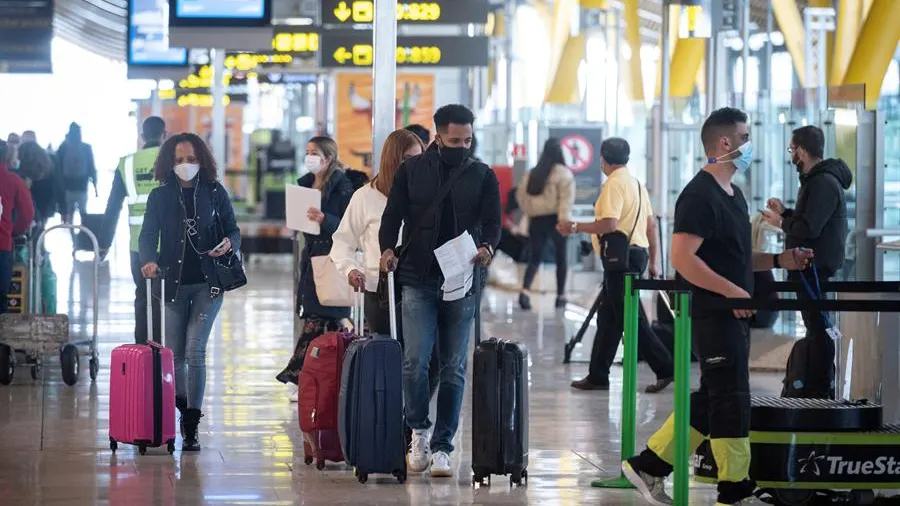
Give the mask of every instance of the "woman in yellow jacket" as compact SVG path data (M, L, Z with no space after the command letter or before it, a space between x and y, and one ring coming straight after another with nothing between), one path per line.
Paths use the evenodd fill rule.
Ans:
M524 275L523 290L519 298L520 307L525 310L532 309L528 293L541 262L543 251L548 240L553 241L555 248L557 287L556 308L565 307L566 301L564 296L567 276L567 256L566 239L555 229L558 221L569 220L575 194L575 184L573 174L566 165L559 139L551 138L547 142L536 166L529 172L525 174L517 189L517 200L520 207L528 218L529 244L528 264Z

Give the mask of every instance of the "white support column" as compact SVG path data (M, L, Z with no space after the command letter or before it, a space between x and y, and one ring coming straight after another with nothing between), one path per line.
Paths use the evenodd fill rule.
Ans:
M653 180L657 199L656 211L662 218L664 230L668 227L668 186L669 181L668 172L669 163L668 144L668 117L670 86L670 66L671 62L670 51L670 0L663 0L661 46L662 70L658 120L660 125L659 130L659 142L657 166L652 168L654 176Z
M373 39L374 54L372 71L373 75L373 175L378 172L383 144L388 136L395 130L396 104L396 73L397 23L396 15L397 9L397 0L376 0Z
M212 110L211 149L222 174L227 166L226 153L226 130L225 107L224 101L225 97L224 73L225 73L225 49L212 49L212 56L213 77L212 86L213 103Z

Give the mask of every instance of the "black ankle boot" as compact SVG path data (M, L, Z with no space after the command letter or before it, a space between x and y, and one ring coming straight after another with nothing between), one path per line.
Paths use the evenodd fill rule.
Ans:
M186 398L176 396L176 407L179 413L179 423L180 433L183 439L184 438L185 432L185 419L187 408L187 402Z
M198 409L191 408L186 410L184 421L184 434L182 450L187 452L200 451L201 448L198 437L198 425L203 413Z
M529 296L523 293L519 294L519 304L522 310L528 311L532 309L531 301Z

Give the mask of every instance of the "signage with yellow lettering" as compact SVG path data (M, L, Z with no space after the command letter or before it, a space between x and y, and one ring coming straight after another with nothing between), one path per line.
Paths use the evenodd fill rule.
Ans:
M398 0L397 5L397 23L422 24L481 24L486 23L489 11L489 0L424 0L420 1ZM370 24L374 22L375 6L374 0L322 0L322 11L324 24Z
M410 36L397 38L396 61L399 66L431 67L476 67L488 65L488 41L486 37L442 36ZM322 68L349 67L367 67L372 65L374 54L374 48L372 40L372 32L359 30L342 33L334 31L327 33L322 40Z

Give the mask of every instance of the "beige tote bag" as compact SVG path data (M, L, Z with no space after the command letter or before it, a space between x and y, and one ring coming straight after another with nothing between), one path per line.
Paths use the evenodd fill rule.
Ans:
M350 307L354 305L353 290L349 284L346 276L343 276L337 269L329 255L311 257L311 261L317 296L321 305L328 307Z

